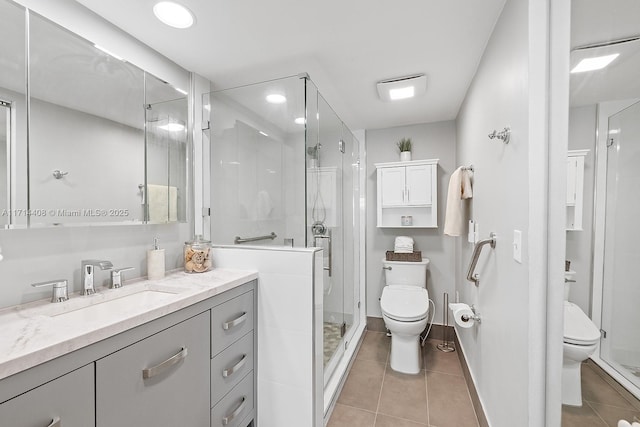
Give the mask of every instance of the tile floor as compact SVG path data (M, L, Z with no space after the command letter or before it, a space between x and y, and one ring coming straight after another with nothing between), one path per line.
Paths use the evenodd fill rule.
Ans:
M640 402L618 384L607 374L592 362L588 361L582 365L582 383L583 407L562 406L562 427L617 427L618 420L623 419L629 421L640 420Z
M385 333L367 331L348 377L327 427L479 427L456 351L444 354L436 349L439 340L428 340L423 349L423 355L426 369L417 375L406 375L395 372L389 367L390 339Z

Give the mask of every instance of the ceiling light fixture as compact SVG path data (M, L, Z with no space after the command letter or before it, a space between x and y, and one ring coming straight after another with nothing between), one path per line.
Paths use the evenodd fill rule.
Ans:
M619 53L582 59L571 71L571 73L578 73L582 72L593 71L605 68L607 66L619 56Z
M182 131L186 128L183 124L177 123L168 123L168 124L160 126L157 128L171 132L177 132Z
M380 81L376 84L379 97L384 101L392 101L411 98L425 94L427 85L427 79L425 74L418 74L409 76L401 77Z
M165 24L174 28L183 29L191 27L195 22L195 18L193 14L189 9L182 5L171 1L162 1L155 4L153 8L153 12L158 19Z
M294 122L299 125L302 125L306 123L306 119L303 117L299 117L295 119Z
M96 44L94 44L94 47L99 50L116 59L122 61L124 61L125 60L121 57L102 47Z
M259 135L260 134L264 136L267 137L270 136L266 133L262 131L259 131Z
M180 93L184 95L188 95L188 92L178 87L174 87L175 90Z
M284 96L285 95L273 93L275 94L270 94L266 96L267 103L268 102L274 104L281 104L286 102L286 97Z

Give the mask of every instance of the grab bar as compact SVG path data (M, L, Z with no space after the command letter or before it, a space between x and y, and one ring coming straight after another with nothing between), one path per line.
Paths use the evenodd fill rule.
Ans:
M236 236L234 242L235 244L239 244L256 241L269 239L274 240L277 236L275 232L271 232L269 235L254 237L247 238L243 238L239 236Z
M327 262L328 264L325 268L323 265L323 269L328 272L328 276L331 277L332 275L332 243L331 230L328 230L327 235L314 235L314 246L318 247L317 239L328 239L328 252L327 256L328 260Z
M478 274L474 274L475 270L481 251L484 246L489 244L493 250L496 245L496 235L493 231L488 239L482 240L475 244L467 274L467 280L473 282L477 287L479 284L479 278Z

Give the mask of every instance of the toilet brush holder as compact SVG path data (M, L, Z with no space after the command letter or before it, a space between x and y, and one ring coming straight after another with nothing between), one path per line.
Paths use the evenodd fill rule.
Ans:
M442 343L437 345L438 350L446 353L455 351L455 349L452 345L450 341L447 340L447 334L449 325L448 324L448 309L447 311L448 303L448 293L445 292L443 296L443 302L444 300L443 309L443 326L442 339Z

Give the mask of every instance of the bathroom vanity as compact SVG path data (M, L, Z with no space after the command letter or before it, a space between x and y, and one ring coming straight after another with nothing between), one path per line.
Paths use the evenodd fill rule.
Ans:
M106 427L119 425L200 427L207 426L246 427L255 423L256 405L255 351L257 347L255 324L257 272L216 269L207 273L195 275L176 273L156 281L142 281L116 289L106 289L90 297L75 296L63 303L37 302L0 311L3 333L0 339L0 421L13 427L91 427Z

